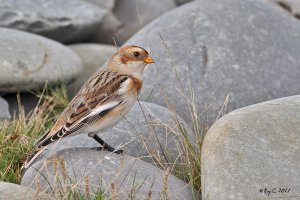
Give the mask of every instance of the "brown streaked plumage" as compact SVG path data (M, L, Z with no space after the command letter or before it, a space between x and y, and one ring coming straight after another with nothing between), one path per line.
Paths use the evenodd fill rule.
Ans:
M137 98L142 86L142 73L146 65L155 61L149 56L147 51L140 47L134 46L125 46L127 47L120 48L110 59L106 67L100 70L90 77L69 104L58 119L50 131L42 136L37 143L37 150L30 156L28 158L22 167L24 170L30 166L40 153L42 153L49 144L69 135L75 135L83 132L87 133L100 143L104 148L118 153L120 151L116 151L95 134L97 132L102 131L114 125L122 119L130 110Z

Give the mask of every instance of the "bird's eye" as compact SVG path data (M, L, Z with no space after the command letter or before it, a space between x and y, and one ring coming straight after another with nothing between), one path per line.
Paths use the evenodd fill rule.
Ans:
M134 56L137 57L139 57L140 53L138 52L134 52Z

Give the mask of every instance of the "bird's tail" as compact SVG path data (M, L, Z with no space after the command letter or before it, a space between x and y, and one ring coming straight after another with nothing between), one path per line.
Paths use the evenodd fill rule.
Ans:
M43 146L45 147L42 147L34 151L26 160L23 164L21 168L21 170L26 170L36 159L46 148L48 146Z

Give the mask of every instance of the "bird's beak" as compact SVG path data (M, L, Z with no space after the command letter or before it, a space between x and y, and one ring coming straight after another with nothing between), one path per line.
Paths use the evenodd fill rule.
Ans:
M155 63L155 62L150 56L148 56L144 59L144 63L145 62L149 64L151 63Z

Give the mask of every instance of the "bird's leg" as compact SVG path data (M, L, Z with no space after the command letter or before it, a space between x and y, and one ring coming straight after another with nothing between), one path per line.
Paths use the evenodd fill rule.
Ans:
M95 133L89 133L88 136L91 137L97 141L102 147L98 148L95 149L100 150L107 150L114 153L121 154L123 153L123 150L116 150L112 147L109 145L103 140Z

